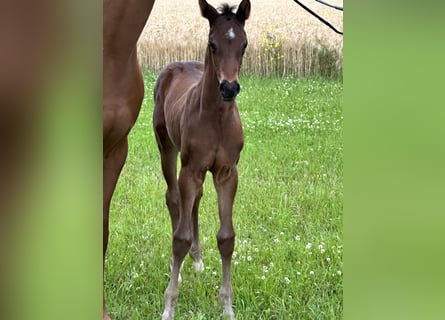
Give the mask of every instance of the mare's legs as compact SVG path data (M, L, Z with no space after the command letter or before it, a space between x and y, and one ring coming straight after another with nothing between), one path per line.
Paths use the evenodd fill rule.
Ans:
M218 247L221 255L222 267L222 283L220 291L220 298L223 308L223 316L234 320L234 314L232 306L233 298L233 293L231 283L231 262L234 246L235 233L233 228L232 219L232 211L234 199L238 183L238 175L236 167L231 168L223 167L214 175L214 184L217 192L220 223L220 229L217 234Z
M104 156L103 163L103 263L105 266L105 256L108 244L109 230L109 214L110 202L118 179L126 158L128 151L128 145L126 137L119 144L115 146L111 152ZM105 302L105 296L103 299L103 319L106 320L110 319L107 313ZM104 145L107 143L104 140Z
M169 284L164 294L165 308L162 317L165 320L170 320L174 319L174 310L178 296L178 281L181 265L186 255L189 251L192 245L193 239L193 223L192 219L194 206L198 209L199 197L202 193L202 186L203 180L198 173L194 172L188 167L183 167L180 172L178 183L180 195L180 216L178 224L173 234L172 247L173 251L171 277Z

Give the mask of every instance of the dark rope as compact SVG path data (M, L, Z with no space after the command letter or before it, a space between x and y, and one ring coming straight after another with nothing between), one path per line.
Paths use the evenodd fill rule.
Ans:
M339 31L333 26L328 22L322 18L317 14L307 7L297 0L294 0L294 1L307 11L310 13L322 22L329 27L335 32L339 34L343 35L343 32Z
M332 8L343 11L343 7L336 6L325 2L320 0L314 0L316 1Z

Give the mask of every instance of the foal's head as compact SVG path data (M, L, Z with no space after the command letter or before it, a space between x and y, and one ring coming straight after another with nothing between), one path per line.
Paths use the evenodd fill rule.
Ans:
M233 12L234 7L225 4L221 7L219 12L204 0L199 1L202 16L209 20L210 28L207 51L210 56L210 63L212 63L219 83L219 89L222 99L226 101L233 101L241 89L238 81L238 77L243 56L248 43L246 34L244 30L244 25L250 14L250 0L243 0L238 7L236 13Z

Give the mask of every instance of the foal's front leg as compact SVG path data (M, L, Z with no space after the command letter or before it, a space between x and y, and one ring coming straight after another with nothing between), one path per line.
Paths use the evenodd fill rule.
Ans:
M180 172L178 182L181 200L180 203L180 213L179 222L173 234L172 249L173 249L171 275L169 284L164 294L165 308L162 317L163 320L174 320L174 311L178 296L179 289L178 286L178 280L181 266L185 256L189 252L193 238L192 211L195 201L201 190L203 181L200 177L200 175L194 172L187 167L183 167Z
M233 294L231 282L231 261L234 248L235 233L233 228L232 217L232 213L234 198L236 193L238 182L238 175L236 166L234 167L222 167L214 176L214 184L217 192L220 223L220 229L218 232L217 237L218 247L221 255L222 267L222 283L220 291L220 298L223 308L223 317L231 319L235 319L232 306L233 302Z
M198 217L199 205L203 192L201 187L195 199L192 212L193 226L193 238L191 247L189 253L193 261L194 268L195 272L202 272L204 269L204 265L202 259L202 249L199 238L199 226Z

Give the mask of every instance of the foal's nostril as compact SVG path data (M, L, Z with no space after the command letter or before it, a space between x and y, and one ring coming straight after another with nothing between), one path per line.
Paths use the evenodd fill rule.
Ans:
M229 82L225 80L223 80L220 85L220 91L221 95L224 100L232 100L237 96L240 91L240 86L238 82L238 81Z
M235 84L235 90L236 94L234 95L237 95L240 91L240 85L236 80L234 86Z

